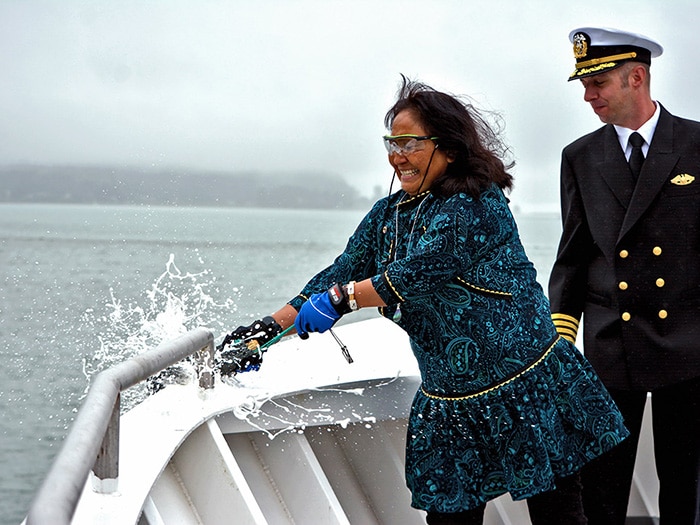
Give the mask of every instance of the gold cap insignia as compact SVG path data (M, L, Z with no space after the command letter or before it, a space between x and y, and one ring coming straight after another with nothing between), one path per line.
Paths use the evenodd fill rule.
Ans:
M682 186L690 184L695 180L695 177L689 174L685 173L683 174L678 174L670 181L672 184Z
M582 32L577 32L573 37L573 45L574 57L577 59L581 58L586 57L588 51L589 39L588 35Z

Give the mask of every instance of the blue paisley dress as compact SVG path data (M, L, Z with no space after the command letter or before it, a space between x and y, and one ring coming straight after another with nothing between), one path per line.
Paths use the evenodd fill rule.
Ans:
M414 507L428 511L449 513L472 509L508 491L514 499L522 499L556 488L556 479L573 474L587 462L620 443L628 434L620 413L588 362L574 346L558 336L551 320L548 300L537 282L535 268L527 258L505 196L495 185L476 198L460 193L445 199L427 192L411 197L402 190L378 201L356 229L343 253L327 268L316 275L289 304L298 309L311 294L322 292L334 283L369 278L387 306L379 311L406 330L421 372L422 384L414 399L409 420L406 447L406 479Z

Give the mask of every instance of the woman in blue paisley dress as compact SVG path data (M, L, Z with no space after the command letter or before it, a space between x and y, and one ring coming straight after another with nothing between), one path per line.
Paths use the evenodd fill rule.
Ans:
M235 331L240 336L262 328L267 339L294 323L300 337L329 329L341 316L363 307L375 307L407 331L423 380L412 405L406 447L406 478L414 507L426 510L428 524L482 524L485 502L507 492L515 499L526 499L533 524L587 524L582 510L578 472L582 465L620 443L628 434L616 406L579 350L558 336L550 317L549 303L536 279L536 271L524 252L504 191L511 188L512 178L500 157L507 151L480 112L460 99L405 78L397 100L384 119L392 134L384 137L392 167L402 189L377 202L356 229L344 252L328 267L312 278L297 297L271 316Z

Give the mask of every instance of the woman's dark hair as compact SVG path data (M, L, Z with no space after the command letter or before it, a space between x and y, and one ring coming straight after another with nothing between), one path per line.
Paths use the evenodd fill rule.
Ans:
M499 137L501 120L497 117L497 130L491 127L484 116L485 112L477 109L474 105L455 96L440 92L422 83L410 80L402 75L403 83L397 94L397 100L387 113L384 120L387 129L391 129L394 120L399 113L406 110L412 111L428 135L440 137L436 142L440 149L454 158L443 175L434 181L430 191L441 196L449 196L462 192L477 198L483 190L495 183L502 189L510 189L513 184L513 177L506 171L513 167L514 161L507 165L500 159L508 154L509 150Z

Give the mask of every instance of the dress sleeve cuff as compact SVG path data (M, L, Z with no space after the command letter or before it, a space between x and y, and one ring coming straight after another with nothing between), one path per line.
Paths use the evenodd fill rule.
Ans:
M382 299L387 305L405 302L405 300L398 291L388 276L387 272L377 275L372 278L372 284L375 290Z
M288 304L292 306L298 312L301 308L302 306L308 299L309 298L302 294L299 294L288 302Z

